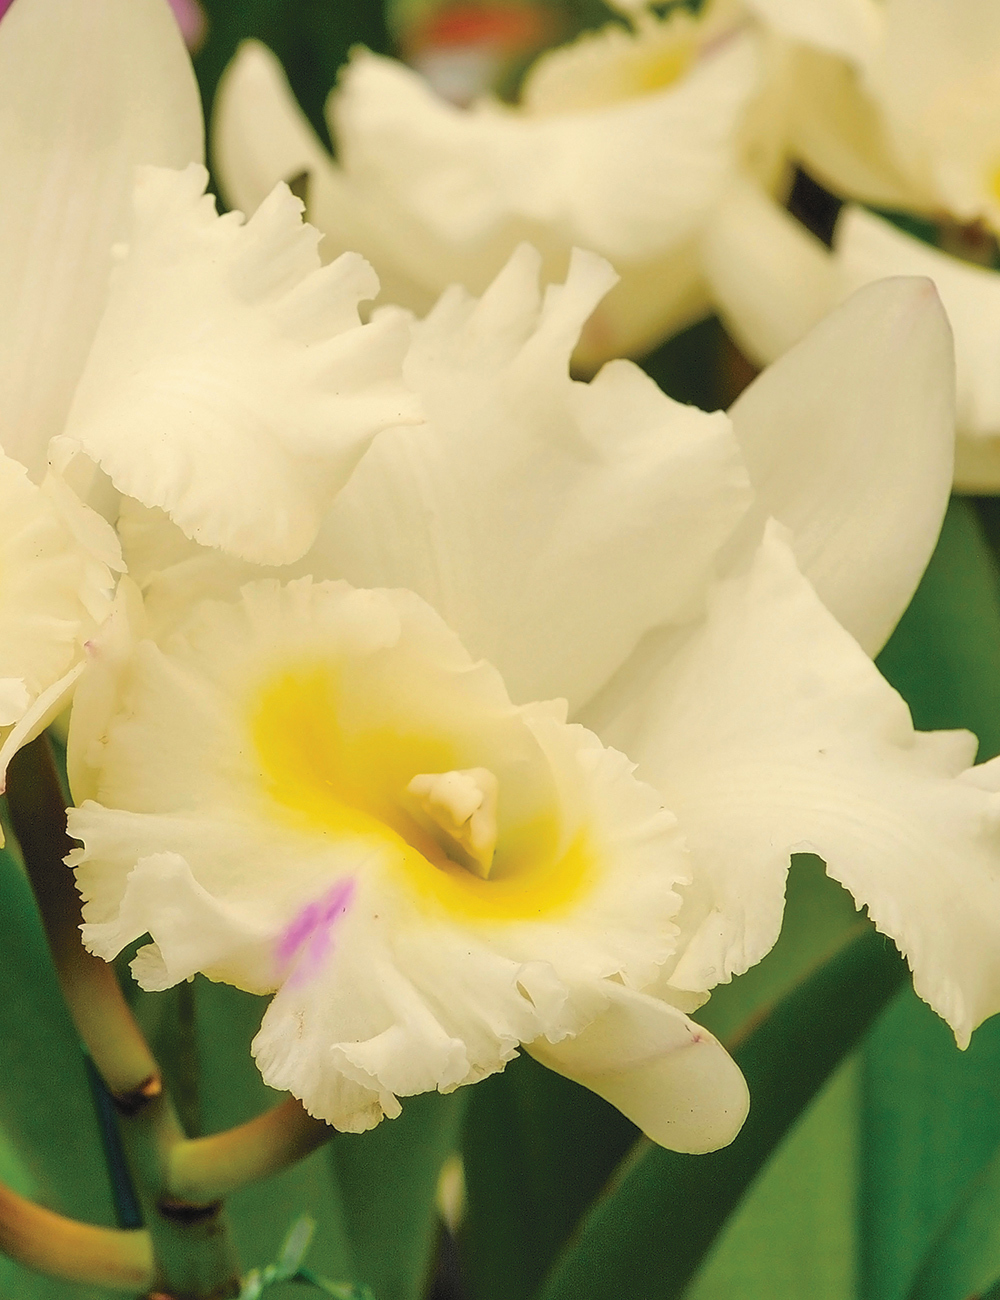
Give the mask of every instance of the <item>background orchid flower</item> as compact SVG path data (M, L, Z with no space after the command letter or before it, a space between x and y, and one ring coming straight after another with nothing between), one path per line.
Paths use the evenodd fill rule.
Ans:
M707 310L695 238L743 146L744 117L760 75L755 42L731 4L709 3L698 17L675 10L663 20L640 8L631 31L615 24L541 56L530 70L516 108L483 98L466 111L441 99L418 75L397 62L357 51L327 103L331 131L338 148L334 164L296 105L277 60L258 43L245 43L220 85L213 118L214 155L227 202L251 213L276 181L307 175L309 216L325 233L324 257L352 247L368 255L383 282L383 299L425 312L448 284L458 281L477 294L484 290L521 239L542 249L547 279L563 277L573 245L591 248L612 260L621 278L583 334L577 362L592 366L612 356L645 349Z
M398 1111L398 1095L471 1082L501 1068L521 1042L546 1065L600 1092L662 1144L699 1151L729 1140L743 1115L739 1082L716 1042L684 1018L714 986L758 961L778 937L789 854L811 848L910 957L918 992L949 1020L960 1041L1000 1005L994 898L1000 890L993 769L968 771L976 742L965 733L920 734L871 661L907 602L934 541L951 482L951 364L947 326L926 282L890 282L862 292L756 382L727 417L675 404L629 362L609 364L590 385L571 382L567 369L579 330L613 277L600 258L576 254L566 284L539 293L540 256L523 247L479 301L455 287L413 331L405 372L427 411L427 426L384 431L361 461L303 561L263 582L250 566L200 550L156 512L123 514L125 551L141 591L122 604L79 692L69 750L86 942L107 959L148 931L133 971L146 988L164 988L196 971L275 995L253 1048L264 1076L340 1127L361 1128ZM893 509L873 532L867 503L883 499L891 476ZM913 474L898 480L899 447L917 444ZM580 833L597 849L582 863L568 847ZM634 777L599 735L638 763ZM561 827L556 853L546 848L548 824Z
M822 0L808 4L753 0L750 7L791 44L782 74L788 78L789 151L810 173L841 197L956 223L979 222L996 231L999 214L1000 123L993 86L1000 83L1000 22L995 6L973 2L912 4L905 0ZM955 333L959 433L954 484L962 491L1000 490L1000 276L995 270L926 244L855 203L847 205L835 223L832 254L757 188L745 181L734 184L707 227L704 263L717 307L741 348L759 365L774 359L830 308L861 285L891 275L926 275L935 282Z

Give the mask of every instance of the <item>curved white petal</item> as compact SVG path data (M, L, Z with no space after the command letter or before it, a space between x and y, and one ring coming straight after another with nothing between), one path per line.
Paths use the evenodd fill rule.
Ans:
M1000 272L966 263L900 231L890 223L853 206L845 211L838 223L835 239L836 255L843 280L851 288L885 276L916 275L929 277L937 288L953 329L956 361L957 411L959 430L970 439L1000 440Z
M359 1129L398 1109L396 1097L434 1088L446 1091L501 1068L522 1042L580 1032L607 1002L601 988L647 985L673 951L686 856L657 793L633 780L631 764L579 726L567 726L560 705L513 706L495 669L472 661L434 612L410 592L366 591L305 580L283 588L270 581L247 585L236 603L203 602L164 647L142 640L99 684L112 712L89 756L100 804L87 801L70 813L71 833L86 846L72 856L85 902L84 941L106 959L147 932L153 940L132 967L145 987L163 988L196 971L261 992L278 990L253 1048L266 1081L301 1097L312 1112L343 1128ZM480 769L495 777L491 858L472 871L455 856L455 826L413 799L416 776L435 773L438 785Z
M873 96L860 74L838 57L816 50L799 48L792 57L789 134L791 149L809 172L833 193L885 208L935 213L941 203L935 187L927 178L908 170L889 132L881 104Z
M79 5L56 0L22 0L6 14L0 29L0 285L0 445L41 479L48 440L60 431L105 300L113 244L127 234L134 167L139 163L181 167L202 157L201 100L176 22L164 0L89 0Z
M417 419L414 399L401 383L400 367L408 340L407 322L398 314L361 326L357 303L376 294L378 281L363 259L349 254L321 270L316 249L318 233L300 221L301 204L281 185L244 225L238 213L217 218L212 198L203 196L207 173L194 166L185 172L146 169L136 190L135 230L113 276L110 297L75 397L65 434L105 469L117 488L148 505L163 508L190 537L261 563L285 563L297 558L311 545L322 513L375 433L385 425Z
M293 96L280 62L268 48L256 40L244 40L218 82L211 123L212 164L220 180L220 191L228 206L251 215L280 181L289 182L306 172L309 207L317 201L317 190L328 186L335 164Z
M742 179L733 183L709 220L701 240L703 267L716 307L728 330L745 354L759 365L767 364L783 354L834 306L841 295L836 270L826 247L760 188Z
M757 962L779 934L789 853L814 851L904 952L913 970L915 988L951 1025L963 1046L976 1025L1000 1008L1000 874L995 853L1000 829L1000 798L957 778L974 757L975 738L965 732L914 733L906 706L851 638L836 624L796 569L788 547L772 527L748 575L721 583L704 626L653 668L645 681L622 682L617 700L606 699L605 710L616 715L602 733L639 759L639 774L660 788L689 843L700 888L682 920L694 933L671 979L682 988L706 989Z
M566 243L576 242L609 256L636 259L654 256L692 233L715 198L731 166L740 111L754 88L757 70L753 41L741 34L699 63L680 84L599 110L535 116L488 102L464 112L438 99L416 75L395 62L362 52L352 59L333 104L334 124L343 167L354 180L376 186L442 237L459 242L480 239L515 218L556 226Z
M954 378L951 333L932 284L924 278L882 280L857 292L754 381L731 408L731 418L757 494L756 525L772 515L790 528L797 561L829 609L872 655L882 647L911 598L935 544L951 487L954 439Z
M750 1097L741 1071L714 1037L666 1001L605 982L602 989L610 1004L582 1033L553 1044L539 1038L526 1049L544 1065L596 1092L634 1122L651 1140L671 1150L701 1154L729 1144L738 1133L749 1111Z
M868 64L879 46L885 23L884 7L876 0L745 0L746 6L781 34L792 39L841 56L862 67Z
M551 287L539 297L537 254L522 248L480 301L453 290L416 330L405 373L420 395L429 422L425 429L389 431L372 447L324 523L319 542L303 564L319 576L344 576L360 586L407 586L431 602L471 649L498 664L515 699L563 696L576 708L610 676L649 626L686 617L697 606L715 556L747 506L747 484L726 417L675 404L629 362L610 363L589 386L569 380L567 363L581 323L608 285L611 268L591 255L577 254L565 286Z

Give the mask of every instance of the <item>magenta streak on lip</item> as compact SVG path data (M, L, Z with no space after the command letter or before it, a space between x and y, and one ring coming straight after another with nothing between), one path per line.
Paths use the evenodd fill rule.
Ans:
M299 984L315 974L332 948L333 931L338 919L346 913L354 893L355 881L350 877L334 884L324 895L305 906L293 919L279 939L275 954L279 974L287 977L289 983Z

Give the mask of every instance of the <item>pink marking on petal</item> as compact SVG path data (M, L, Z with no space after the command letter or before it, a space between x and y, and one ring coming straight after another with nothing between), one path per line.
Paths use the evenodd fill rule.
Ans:
M4 15L11 6L14 0L0 0L0 19Z
M316 973L332 949L334 928L339 918L345 914L353 897L355 882L352 877L334 884L325 894L306 905L293 919L279 938L275 952L277 968L282 977L295 984L303 982Z

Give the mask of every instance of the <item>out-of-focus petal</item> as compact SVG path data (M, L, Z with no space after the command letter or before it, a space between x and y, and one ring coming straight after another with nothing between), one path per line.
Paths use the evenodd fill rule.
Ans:
M885 21L882 6L875 0L745 0L748 7L784 36L841 56L862 67L870 61L878 45Z
M59 433L106 298L112 245L127 235L135 165L147 164L181 167L202 156L201 103L186 51L172 13L164 0L91 0L77 5L55 0L28 0L13 7L0 26L0 162L3 168L0 213L0 445L41 479L49 437Z
M789 132L791 148L809 172L835 194L845 195L884 208L933 212L941 203L934 187L905 172L896 155L893 141L889 138L881 106L872 97L857 71L832 54L802 47L792 55L790 94L793 106L790 113Z
M951 331L931 282L908 276L867 285L823 320L798 344L759 376L730 409L731 418L757 494L756 510L743 525L748 530L773 516L789 527L798 563L828 608L872 656L881 649L912 596L936 542L951 486L954 448L954 374Z
M228 206L251 215L280 181L290 182L305 172L308 207L326 206L320 193L331 185L335 164L293 96L280 62L268 48L256 40L245 40L222 75L217 88L211 124L212 161L220 182L220 191Z
M611 362L590 385L570 381L567 362L581 324L612 279L610 267L590 254L576 254L567 283L538 292L538 255L523 247L480 301L454 289L416 329L406 371L427 412L427 427L387 431L370 450L326 519L316 547L303 563L319 576L343 575L360 586L405 586L424 595L472 650L499 665L515 700L563 696L576 707L605 682L649 626L687 618L699 603L719 550L747 507L748 485L727 418L673 402L630 362Z
M681 988L705 989L746 969L768 952L780 929L785 876L791 852L815 852L908 957L917 992L948 1021L963 1046L976 1025L1000 1008L1000 875L996 866L1000 829L1000 797L958 777L974 758L975 738L964 732L914 733L906 705L817 599L778 533L770 531L749 574L722 583L703 627L652 668L645 680L622 681L617 698L604 700L603 735L639 760L638 773L660 789L677 816L694 858L696 887L685 922L694 934L671 978Z
M377 294L378 280L364 259L350 253L321 270L316 247L318 233L300 219L301 204L281 185L244 225L238 213L217 218L212 198L203 196L206 172L194 166L183 173L148 168L137 189L134 235L113 276L109 301L72 406L65 434L105 469L117 488L147 505L163 508L189 536L259 563L285 563L299 558L315 537L321 516L376 432L385 425L417 419L415 398L402 386L401 365L410 334L405 318L384 313L372 324L360 325L358 303Z
M745 1080L737 1065L713 1036L665 1001L606 982L602 987L610 1006L582 1033L554 1044L538 1038L526 1049L544 1065L596 1092L634 1122L651 1140L671 1150L703 1154L731 1143L743 1124L749 1109L749 1096Z
M439 235L459 242L483 238L493 229L514 219L560 224L567 239L610 256L637 259L653 256L692 233L722 186L732 164L739 114L757 82L754 42L745 34L734 37L698 64L681 83L660 91L589 112L530 116L487 101L466 112L439 100L413 72L390 60L364 53L354 56L333 105L336 134L344 166L354 179L383 187Z
M955 343L958 427L968 442L979 441L982 445L1000 439L1000 272L963 262L903 232L889 222L853 206L842 214L835 233L835 253L846 288L851 288L885 276L925 276L934 281L951 324ZM998 449L984 445L967 451L995 456Z
M756 185L742 181L733 184L709 221L701 241L704 270L717 308L730 333L747 356L763 366L784 353L835 305L840 296L840 285L827 248Z

